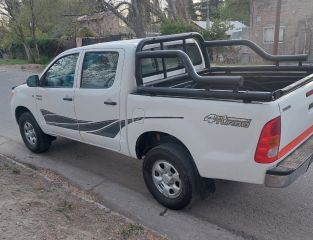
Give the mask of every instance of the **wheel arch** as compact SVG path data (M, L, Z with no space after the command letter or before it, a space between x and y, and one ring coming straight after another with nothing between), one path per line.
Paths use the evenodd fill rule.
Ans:
M17 124L19 121L19 119L22 114L26 112L30 112L31 114L31 112L27 107L23 106L18 106L17 108L16 106L15 113L15 117Z
M149 131L142 133L137 139L135 149L136 155L138 159L142 159L146 154L148 151L157 146L163 143L175 143L183 147L189 154L195 166L196 166L191 153L187 146L178 138L168 133L160 131Z

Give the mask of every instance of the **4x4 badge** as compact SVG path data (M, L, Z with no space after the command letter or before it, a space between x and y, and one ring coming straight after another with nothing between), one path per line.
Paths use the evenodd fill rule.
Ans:
M211 124L215 124L229 126L247 128L249 128L252 121L252 119L238 118L234 117L230 117L226 115L220 116L221 115L211 114L204 118L204 122L205 121Z

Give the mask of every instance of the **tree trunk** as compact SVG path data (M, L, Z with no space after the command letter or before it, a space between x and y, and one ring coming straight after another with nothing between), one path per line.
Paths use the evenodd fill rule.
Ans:
M35 46L36 52L36 57L37 55L36 63L40 63L40 58L41 60L40 53L37 41L36 42Z
M177 11L176 0L169 0L167 1L168 5L168 9L170 18L174 20L177 20Z
M35 47L36 56L35 59L35 63L39 63L40 61L40 55L37 41L36 34L36 19L34 11L34 4L33 0L29 0L29 4L31 13L31 24L32 40Z
M28 45L22 28L20 25L18 25L16 30L15 30L18 37L22 43L24 47L25 53L29 62L34 62L35 60L33 54L32 54L30 46Z
M136 0L132 0L132 2L133 12L131 16L132 20L131 22L132 22L131 27L135 33L137 38L142 38L146 36L146 32L145 23L146 23L145 14L146 6L144 2L142 1Z
M137 38L142 38L146 37L146 33L144 29L140 28L138 26L133 29Z
M33 62L34 60L33 55L32 57L31 51L29 47L26 43L22 42L24 43L22 43L25 51L25 53L29 62Z
M189 0L167 0L168 7L169 13L170 18L177 21L178 20L189 20L191 17L191 8L190 10L191 4L192 2Z

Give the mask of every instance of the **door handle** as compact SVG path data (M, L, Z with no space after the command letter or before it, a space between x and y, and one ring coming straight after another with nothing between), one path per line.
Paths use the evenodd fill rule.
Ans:
M66 97L62 99L65 101L73 101L73 98Z
M115 106L117 105L117 102L109 101L104 101L105 106L106 105Z

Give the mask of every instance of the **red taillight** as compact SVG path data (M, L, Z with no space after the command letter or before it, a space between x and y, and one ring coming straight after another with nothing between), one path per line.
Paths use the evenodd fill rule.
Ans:
M281 119L282 118L278 117L269 122L263 127L259 140L255 155L255 161L258 163L263 163L263 164L275 162L278 158L279 149L281 133Z

